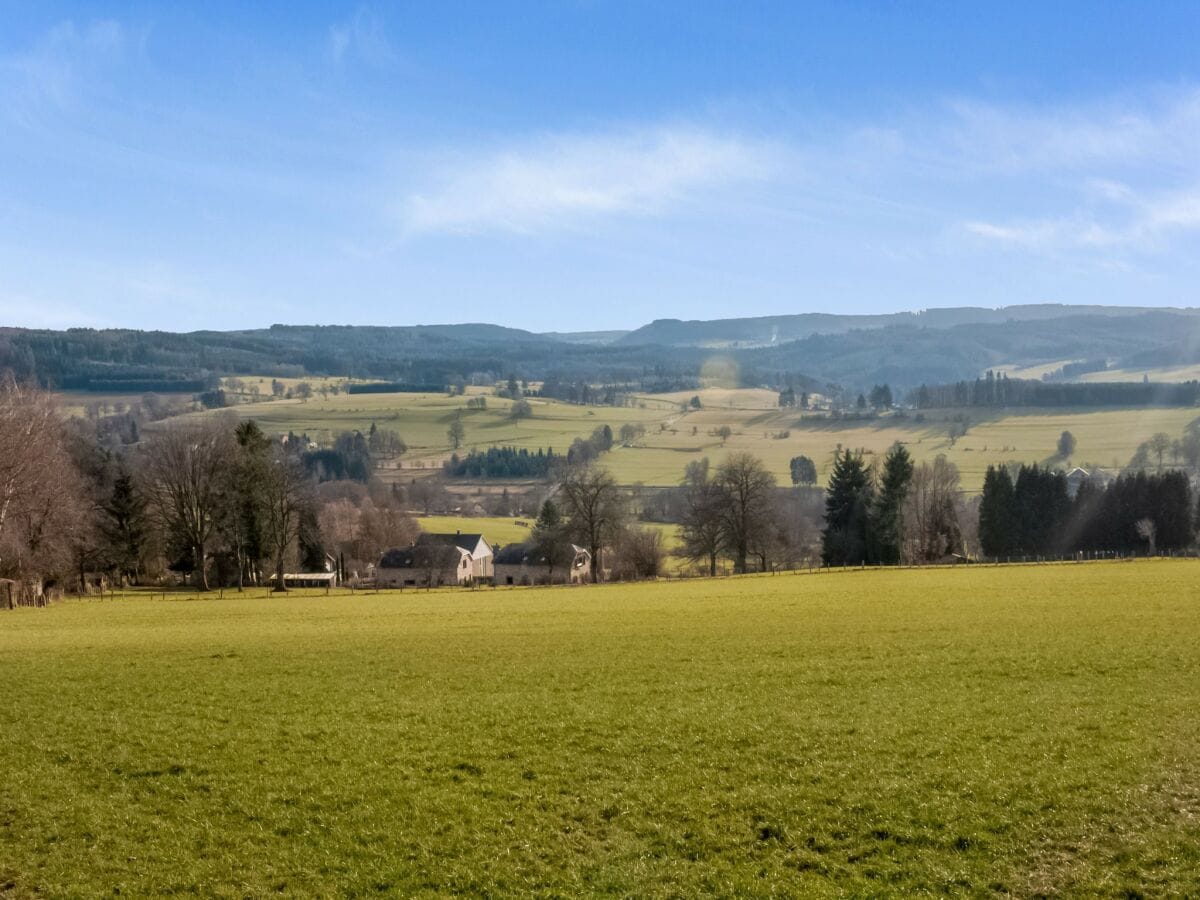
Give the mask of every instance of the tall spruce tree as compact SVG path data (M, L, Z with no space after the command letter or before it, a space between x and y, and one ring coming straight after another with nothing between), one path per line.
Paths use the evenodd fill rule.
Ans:
M822 560L825 565L857 564L866 560L869 519L872 503L872 488L870 476L861 453L853 453L848 449L842 452L835 452L834 462L826 497L825 526L822 535Z
M906 448L897 441L889 450L884 460L878 495L875 502L868 535L868 562L885 565L898 565L901 559L902 525L902 509L911 484L914 469L912 459Z
M223 490L224 500L221 530L238 567L237 585L240 591L246 582L259 583L263 576L263 561L268 554L265 532L264 488L271 441L254 420L246 420L238 425L234 433L237 447L232 466L227 470Z
M146 509L147 503L136 490L132 476L122 466L114 482L110 497L103 507L102 532L104 539L104 552L109 563L123 583L137 580L148 529Z
M1017 547L1019 527L1014 486L1007 468L990 466L986 471L979 511L979 537L982 551L985 556L998 558L1011 556Z

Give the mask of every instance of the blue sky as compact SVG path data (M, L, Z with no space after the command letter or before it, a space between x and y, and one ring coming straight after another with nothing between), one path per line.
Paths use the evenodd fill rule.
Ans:
M1200 306L1200 4L657 3L641 2L318 4L5 3L0 4L0 325L243 329L277 322L379 324L489 321L537 330L631 328L655 318L892 310L1040 302Z

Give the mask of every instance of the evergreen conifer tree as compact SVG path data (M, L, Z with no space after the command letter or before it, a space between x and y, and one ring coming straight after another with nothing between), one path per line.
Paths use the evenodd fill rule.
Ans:
M879 493L873 510L868 545L868 561L884 565L898 565L901 559L902 519L902 508L910 486L914 469L912 459L906 448L897 441L888 452L884 460Z
M852 453L849 449L835 453L834 463L826 498L825 527L822 534L822 560L825 565L859 564L867 559L867 537L872 497L871 480L861 453Z
M132 476L122 468L115 479L110 497L103 509L105 515L102 526L108 560L123 581L137 579L143 548L147 535L146 501L136 492Z
M979 512L979 539L984 556L999 558L1011 555L1017 547L1019 525L1016 508L1016 500L1013 482L1006 467L989 466L986 472Z

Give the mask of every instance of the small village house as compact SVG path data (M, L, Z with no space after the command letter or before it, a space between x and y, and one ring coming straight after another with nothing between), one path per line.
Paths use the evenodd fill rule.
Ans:
M545 553L538 551L530 542L509 545L500 549L494 556L494 583L503 585L564 584L580 584L591 580L591 554L585 549L567 541L556 554L553 567L551 567Z
M438 544L458 547L470 553L472 564L472 581L477 582L491 581L494 574L494 552L492 547L482 534L468 534L458 531L454 533L424 533L418 538L417 546Z
M433 542L427 542L406 548L395 548L383 553L375 570L375 584L379 588L432 587L447 585L468 585L472 583L474 567L471 555L468 551L454 544Z

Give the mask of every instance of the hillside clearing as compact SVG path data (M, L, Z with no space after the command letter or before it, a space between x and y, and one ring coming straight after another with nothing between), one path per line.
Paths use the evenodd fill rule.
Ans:
M1200 882L1200 614L1194 561L800 575L624 586L323 597L76 602L0 615L6 689L0 696L0 884L15 895L448 893L669 895L1020 894L1185 894Z
M936 410L902 416L833 420L796 409L781 409L769 403L770 391L711 388L699 391L704 407L682 413L678 403L693 393L642 396L629 407L580 406L532 397L533 417L519 421L509 418L510 401L487 395L487 410L466 409L467 396L452 397L442 394L340 394L324 399L268 401L182 416L151 427L164 427L200 416L230 414L257 420L268 433L297 432L326 443L339 431L379 427L398 431L410 448L406 455L381 467L379 476L391 482L436 472L451 453L446 431L455 417L461 415L466 435L460 454L494 445L567 451L572 441L607 423L616 433L624 423L642 425L646 432L629 446L617 446L601 460L623 484L678 485L687 463L707 456L716 465L732 451L749 451L762 458L782 485L790 484L789 459L802 454L814 459L822 484L837 446L881 454L896 440L906 443L917 462L944 454L960 468L964 490L978 491L989 463L1065 463L1055 456L1060 432L1070 430L1078 440L1073 464L1118 469L1128 464L1138 445L1160 430L1175 438L1200 415L1198 408L1066 409L1039 408ZM964 417L970 425L966 436L951 442L950 428ZM733 433L724 443L716 432L727 425Z

